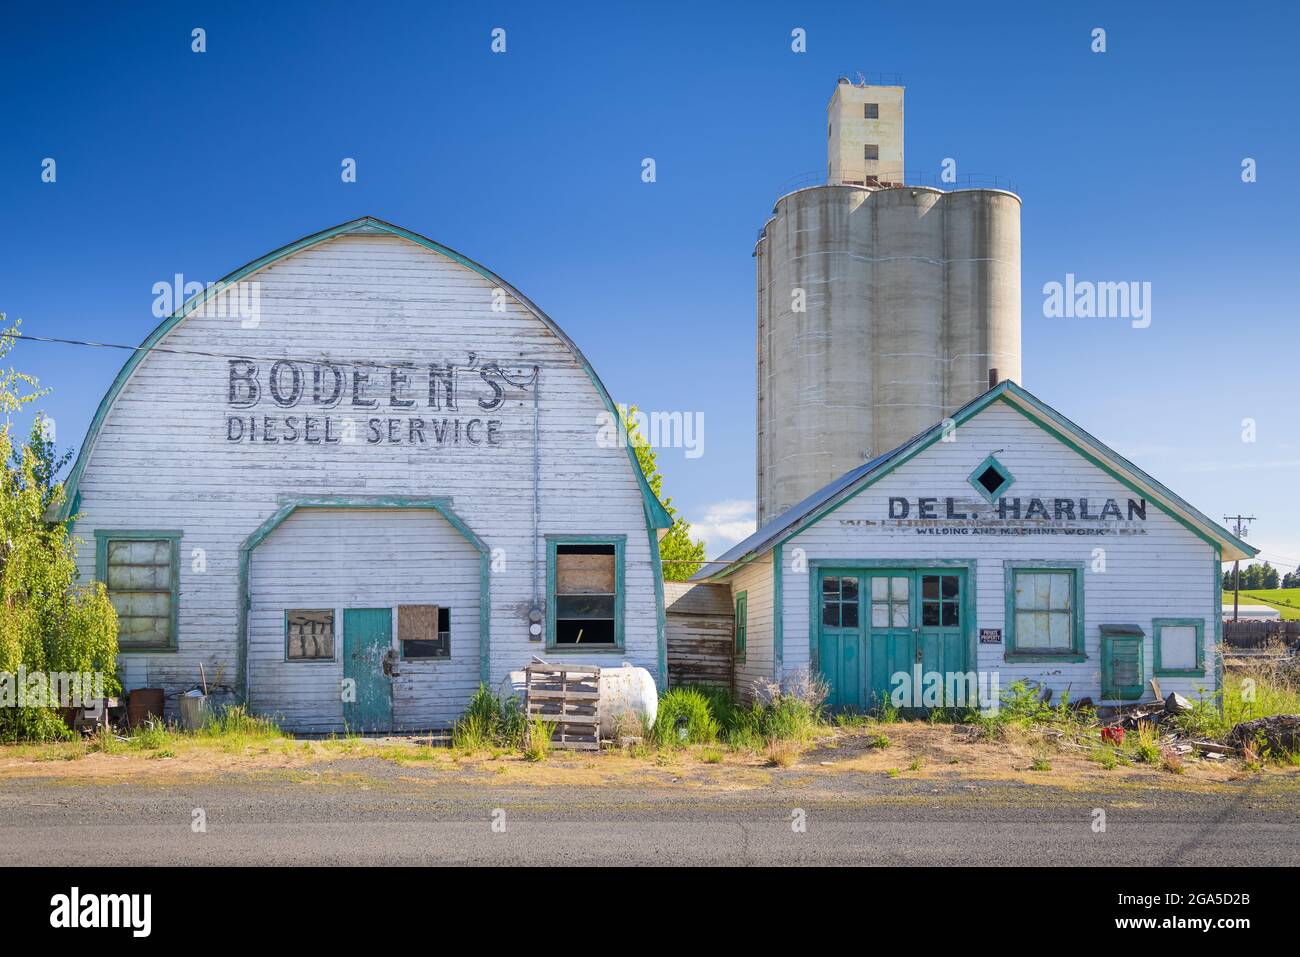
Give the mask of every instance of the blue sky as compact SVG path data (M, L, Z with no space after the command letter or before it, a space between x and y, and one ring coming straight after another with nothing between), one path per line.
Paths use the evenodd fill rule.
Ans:
M207 282L296 237L368 213L432 236L493 268L539 304L580 344L618 401L704 414L705 455L660 452L667 490L688 517L710 527L740 518L753 498L753 241L784 181L825 163L825 107L840 72L899 72L907 88L907 167L937 172L944 156L957 159L959 172L1010 176L1023 198L1024 385L1214 517L1239 510L1259 517L1250 538L1277 565L1300 563L1300 431L1296 420L1298 150L1294 47L1300 16L1293 4L953 3L535 4L331 2L304 4L6 5L0 25L0 307L28 333L138 343L154 325L152 284L178 272ZM76 445L125 355L111 351L20 343L13 362L55 390L45 403L63 445ZM1043 285L1070 273L1087 280L1152 282L1152 323L1043 317ZM340 158L357 158L358 182L340 182ZM207 29L208 52L190 52L192 28ZM42 158L57 159L57 183L40 182ZM507 53L490 52L490 31L506 29ZM1106 29L1107 52L1090 52L1092 28ZM807 30L807 53L791 52L790 31ZM642 158L656 159L657 183L641 182ZM1258 182L1241 182L1244 157L1257 160ZM1244 418L1256 420L1256 442L1241 441ZM709 552L729 543L718 528Z

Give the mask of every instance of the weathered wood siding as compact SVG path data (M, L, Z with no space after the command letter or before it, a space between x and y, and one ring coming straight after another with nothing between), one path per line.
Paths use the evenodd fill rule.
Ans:
M438 727L456 718L479 682L479 552L437 512L424 510L311 509L295 512L252 553L250 572L250 703L257 712L276 715L284 724L301 730L326 731L342 726L341 680L343 676L344 608L393 607L393 649L400 652L396 609L399 604L437 604L450 610L451 658L397 662L399 674L392 684L394 727L399 730ZM334 608L335 612L335 661L285 661L284 609Z
M698 685L733 689L734 614L730 588L725 585L699 584L669 581L664 583L665 593L667 651L669 678L671 686Z
M532 601L535 561L542 562L541 597L545 597L545 545L533 540L533 397L523 389L508 389L506 403L490 416L500 420L499 444L368 444L367 419L428 412L417 373L431 363L497 362L524 375L540 365L540 533L626 535L625 649L564 655L564 659L613 665L627 659L659 677L657 617L652 556L638 480L625 449L597 443L597 417L605 404L572 350L536 315L509 295L494 297L494 284L473 269L406 239L388 235L343 235L282 258L246 278L260 283L260 322L246 329L238 318L196 313L175 325L159 344L183 354L152 352L141 361L108 412L81 480L80 568L86 578L93 577L95 529L173 529L182 531L178 647L171 653L123 655L128 686L161 685L173 691L199 681L198 665L236 675L239 545L288 499L300 496L441 496L492 550L490 679L494 685L544 647L528 640L526 613ZM331 414L357 420L352 439L335 445L228 441L226 415L285 415L266 396L265 375L274 357L328 359L342 365L413 362L415 409L391 409L387 368L372 377L370 394L380 400L378 409L352 409L346 398ZM189 351L259 357L264 393L261 405L242 411L228 407L228 362ZM398 600L417 560L395 545L386 563L357 573L369 580L386 576L385 593ZM480 390L463 396L461 417L486 416L473 408ZM449 693L462 696L468 684L458 678ZM393 529L409 527L404 516Z
M1205 621L1204 677L1160 677L1161 690L1195 697L1216 687L1214 638L1221 571L1212 547L1149 501L1144 535L1095 537L1070 535L980 536L918 534L915 529L881 526L890 497L951 496L970 506L980 501L966 479L991 451L1015 477L1015 486L1005 494L1022 498L1064 496L1125 500L1132 491L1006 404L994 403L957 429L955 442L938 442L857 495L783 546L783 671L788 674L810 667L809 574L801 569L800 559L887 559L922 566L928 558L976 561L977 628L1005 629L1005 559L1085 562L1084 585L1086 662L1023 664L1003 661L1005 645L978 645L978 670L999 670L1003 689L1018 678L1030 679L1077 699L1088 696L1101 701L1100 624L1137 623L1146 631L1143 651L1144 679L1149 682L1154 665L1153 617L1199 618ZM733 589L750 588L750 656L766 662L770 653L756 649L765 635L755 623L755 588L743 572L734 576ZM1105 550L1105 571L1092 570L1097 547Z

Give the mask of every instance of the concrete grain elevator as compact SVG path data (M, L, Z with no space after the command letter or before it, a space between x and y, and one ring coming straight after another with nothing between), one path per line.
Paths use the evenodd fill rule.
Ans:
M909 186L903 160L903 87L867 85L840 78L828 108L827 181L780 196L756 246L757 380L757 514L759 527L829 482L934 424L988 388L992 369L999 380L1021 378L1020 291L1020 198L1006 189Z

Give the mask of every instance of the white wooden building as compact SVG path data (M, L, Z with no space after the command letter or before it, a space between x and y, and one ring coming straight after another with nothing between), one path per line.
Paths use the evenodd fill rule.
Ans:
M551 660L646 667L662 686L666 669L663 595L656 536L671 523L625 443L608 442L616 406L575 344L536 306L488 269L427 238L370 217L318 232L255 260L189 301L161 324L126 363L100 405L68 480L68 514L75 514L82 574L105 581L120 618L121 671L125 688L162 687L173 695L207 679L298 732L440 728L456 718L481 681L493 688L536 654Z
M921 692L938 685L947 704L975 704L972 694L954 702L953 691L991 690L1021 679L1071 699L1111 705L1150 696L1153 676L1164 694L1210 695L1220 686L1221 562L1251 557L1256 551L1022 388L1006 380L929 430L843 476L779 516L697 575L696 580L730 583L736 615L736 690L743 695L765 682L788 682L803 672L824 678L834 707L865 710L888 699L904 706L934 706Z

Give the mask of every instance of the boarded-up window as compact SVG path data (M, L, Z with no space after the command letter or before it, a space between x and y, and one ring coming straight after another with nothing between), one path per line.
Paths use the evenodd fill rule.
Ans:
M105 561L103 576L110 600L118 615L119 646L125 650L173 647L175 638L174 631L176 591L175 547L172 539L121 539L107 538L103 543Z
M601 543L557 543L554 547L554 643L558 645L608 646L617 644L617 624L619 576L616 545Z
M1069 652L1073 650L1076 612L1073 599L1075 572L1068 570L1016 571L1014 581L1015 602L1014 611L1014 647L1017 652Z
M1191 674L1203 674L1202 642L1203 622L1191 619L1154 619L1156 655L1155 662L1156 673L1164 675Z
M450 614L448 608L431 605L399 605L398 610L398 634L404 660L450 658Z
M286 660L293 661L332 660L335 656L334 647L334 611L330 609L291 609L286 612Z

